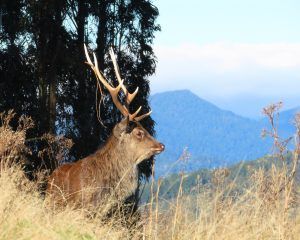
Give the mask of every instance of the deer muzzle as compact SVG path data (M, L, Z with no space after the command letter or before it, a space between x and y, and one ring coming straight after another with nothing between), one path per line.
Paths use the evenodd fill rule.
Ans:
M165 145L161 143L158 143L157 146L156 146L151 149L155 154L159 154L164 151L165 147Z

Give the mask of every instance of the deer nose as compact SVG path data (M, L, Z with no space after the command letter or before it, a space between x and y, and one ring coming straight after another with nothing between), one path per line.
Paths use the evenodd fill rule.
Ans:
M164 151L165 147L165 145L161 143L159 143L159 148L160 146L161 151Z

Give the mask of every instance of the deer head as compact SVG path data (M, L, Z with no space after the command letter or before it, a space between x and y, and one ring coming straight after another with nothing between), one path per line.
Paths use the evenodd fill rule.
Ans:
M149 158L154 155L160 153L165 149L164 145L153 138L142 126L139 122L143 119L151 114L151 111L145 114L138 116L138 115L142 108L141 106L133 113L129 113L129 106L137 94L138 92L138 87L133 93L129 93L124 84L124 80L122 80L116 58L112 48L110 50L110 55L113 63L114 69L118 82L118 86L116 87L111 86L106 79L99 69L97 59L93 52L94 63L93 64L90 58L86 46L84 45L85 52L87 63L91 68L95 74L97 81L98 87L101 82L105 86L110 94L115 105L120 111L125 118L115 126L113 130L112 137L116 138L119 146L123 148L125 147L124 152L124 157L131 153L131 158L135 165L144 160ZM126 106L122 104L119 100L119 93L121 89L124 93Z

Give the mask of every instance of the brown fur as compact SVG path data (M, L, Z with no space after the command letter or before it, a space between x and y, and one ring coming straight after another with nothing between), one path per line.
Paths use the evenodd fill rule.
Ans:
M91 155L74 163L62 165L53 172L48 181L47 194L53 197L56 201L61 202L73 203L83 205L91 205L96 206L104 202L105 198L113 196L116 200L122 200L133 193L137 186L138 177L137 176L137 164L155 154L159 153L164 150L164 145L158 142L138 123L132 131L127 132L128 120L126 119L115 126L112 134L104 146Z

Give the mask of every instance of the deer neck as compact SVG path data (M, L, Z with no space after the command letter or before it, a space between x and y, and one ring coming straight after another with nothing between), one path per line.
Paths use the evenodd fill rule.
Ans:
M123 192L117 195L122 195L134 192L137 186L138 175L137 172L137 167L134 163L135 157L132 152L128 151L122 142L119 141L115 136L111 135L106 144L100 149L96 153L97 169L101 170L106 176L109 183L110 187L119 189Z

